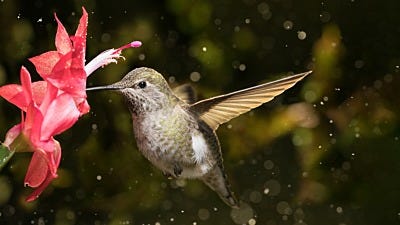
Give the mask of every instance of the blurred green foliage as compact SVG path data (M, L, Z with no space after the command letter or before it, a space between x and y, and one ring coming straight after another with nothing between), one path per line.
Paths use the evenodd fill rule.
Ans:
M19 70L22 64L34 71L27 58L55 48L54 39L56 27L52 12L57 14L69 31L75 30L83 5L89 13L89 26L87 46L87 60L91 59L104 49L120 46L132 40L141 40L144 44L141 48L124 52L125 60L98 71L89 78L88 86L108 84L118 80L131 69L141 66L151 67L163 73L172 86L188 82L193 83L201 97L208 97L247 87L282 76L290 72L315 71L309 77L273 101L222 126L218 131L222 145L228 176L236 193L245 203L243 210L231 210L210 190L199 181L168 180L141 156L133 139L130 116L120 96L113 93L89 93L91 113L83 117L72 129L57 137L62 146L63 154L58 177L34 203L27 203L23 200L30 190L23 187L23 180L30 157L29 153L17 153L0 175L0 224L105 224L109 225L120 224L317 224L399 224L400 220L400 139L400 101L398 95L400 84L400 25L400 2L393 0L383 2L350 0L346 1L244 0L240 1L182 0L152 1L98 1L0 0L0 85L19 82ZM0 99L0 137L4 137L7 130L19 121L20 114L17 109Z

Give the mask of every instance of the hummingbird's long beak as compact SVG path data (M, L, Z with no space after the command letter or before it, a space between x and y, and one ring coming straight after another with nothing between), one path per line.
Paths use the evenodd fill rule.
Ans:
M92 87L86 88L86 91L93 91L108 90L119 90L124 88L113 84L110 85L102 86Z

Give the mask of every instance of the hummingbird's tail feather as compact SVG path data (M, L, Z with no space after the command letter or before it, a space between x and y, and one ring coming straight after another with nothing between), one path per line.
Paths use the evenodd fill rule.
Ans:
M239 208L239 203L236 198L233 192L231 191L229 182L226 178L226 175L222 168L218 166L215 166L212 170L202 177L201 180L214 191L218 194L221 199L228 205L233 208Z

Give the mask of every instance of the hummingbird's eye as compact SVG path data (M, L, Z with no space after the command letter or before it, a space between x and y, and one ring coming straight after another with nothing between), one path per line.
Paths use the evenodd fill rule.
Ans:
M142 81L138 83L139 88L143 89L144 88L148 85L147 84L145 81Z

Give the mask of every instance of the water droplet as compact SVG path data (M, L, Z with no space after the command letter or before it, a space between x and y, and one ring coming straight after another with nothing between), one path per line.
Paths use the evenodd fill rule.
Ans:
M381 88L383 84L382 81L378 80L377 79L374 83L374 86L376 89L380 89Z
M331 16L329 12L323 11L322 13L321 11L320 17L320 21L324 23L329 22L331 18Z
M169 84L170 83L174 83L176 80L174 76L170 76L168 79Z
M194 82L198 82L200 80L201 76L202 75L198 72L192 72L190 75L190 79Z
M293 27L293 22L289 20L285 20L287 21L284 21L283 26L285 30L291 30Z
M274 163L270 160L266 160L264 163L264 168L268 170L272 169L274 167Z
M146 56L145 54L139 54L138 57L139 60L141 61L145 60Z
M208 220L210 216L209 210L202 208L198 210L198 217L202 220Z
M392 82L393 78L393 75L391 74L386 74L384 77L384 81L388 83Z
M203 46L205 47L202 47L202 51L205 52L207 51L207 47Z
M250 24L251 20L248 18L246 18L245 21L246 24Z
M256 220L253 218L251 218L248 222L249 225L256 225Z
M38 23L43 22L43 19L41 18L40 17L37 21Z
M102 180L102 176L101 175L97 175L96 178L98 181Z
M354 63L354 67L357 69L361 69L364 65L364 61L360 59L361 60L356 60Z
M247 203L242 203L240 208L238 209L232 209L230 215L233 221L237 224L245 224L254 216L254 212L250 205L246 204Z
M300 31L297 33L298 39L303 40L305 39L307 35L306 32L302 31Z
M276 209L279 214L286 215L290 215L292 214L292 210L289 204L285 201L282 201L277 204Z
M262 194L260 192L256 191L252 191L249 196L249 200L254 203L260 203L262 199Z
M239 66L239 70L242 71L246 70L246 65L244 64L240 64Z
M273 179L266 181L264 185L265 189L264 190L264 194L267 194L271 196L275 196L279 194L281 190L281 186L279 182L276 180Z
M264 2L263 2L259 4L258 3L257 9L260 14L265 15L269 13L270 13L270 8L268 4Z

